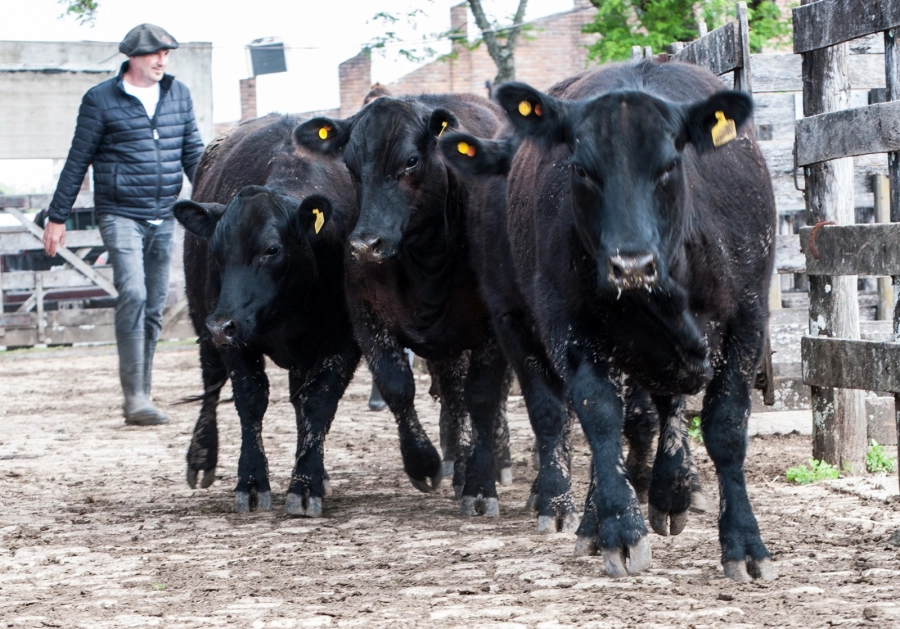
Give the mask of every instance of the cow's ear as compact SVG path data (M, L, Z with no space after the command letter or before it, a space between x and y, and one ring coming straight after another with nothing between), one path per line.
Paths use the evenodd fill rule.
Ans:
M503 109L518 134L530 137L548 145L566 142L566 110L565 103L539 91L526 84L518 82L510 82L502 85L497 89L495 98Z
M441 137L439 144L444 160L463 174L484 176L493 175L507 175L510 169L511 163L519 144L518 138L508 138L500 140L479 139L467 133L461 132L452 132Z
M315 240L321 233L325 225L331 217L332 213L332 207L327 198L321 195L312 195L304 199L301 203L298 211L297 218L299 229L299 233L306 236L309 240Z
M694 144L698 153L723 146L737 137L737 132L745 121L751 118L753 110L752 100L747 94L736 91L721 91L703 101L686 106L685 116L684 139Z
M341 120L336 120L324 117L317 117L296 126L293 132L294 142L299 146L314 152L330 155L337 155L342 151L349 139L352 118Z
M219 221L225 212L226 206L218 203L199 203L189 200L182 200L175 203L172 209L176 219L182 224L187 231L202 239L207 239L211 238Z
M436 108L431 113L428 125L431 136L437 138L442 137L443 134L459 127L458 119L449 111L443 108Z

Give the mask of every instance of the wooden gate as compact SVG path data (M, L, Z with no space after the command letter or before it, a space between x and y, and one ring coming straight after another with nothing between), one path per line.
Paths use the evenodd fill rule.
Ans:
M900 44L896 39L900 22L900 0L804 0L803 6L793 9L794 52L802 55L804 117L796 123L795 160L804 170L808 226L799 232L810 286L809 333L801 343L803 379L812 389L813 457L856 471L865 470L866 420L860 389L894 393L896 418L900 418L900 311L897 307L900 260L900 217L900 101ZM884 31L887 102L848 110L849 79L847 67L848 41ZM888 152L891 224L853 225L853 156ZM859 315L856 293L856 275L892 276L894 288L893 342L859 341Z

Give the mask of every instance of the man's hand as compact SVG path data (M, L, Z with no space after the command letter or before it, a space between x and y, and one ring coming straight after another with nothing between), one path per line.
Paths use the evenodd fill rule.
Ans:
M43 241L44 249L51 257L55 257L58 246L64 247L66 238L66 229L65 224L55 223L47 220L44 230Z

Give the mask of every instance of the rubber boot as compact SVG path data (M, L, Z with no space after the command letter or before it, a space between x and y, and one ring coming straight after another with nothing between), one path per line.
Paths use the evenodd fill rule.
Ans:
M156 339L145 338L144 368L144 392L152 407L152 399L151 390L153 361L157 343ZM165 414L157 409L156 411L159 419L157 423L162 424L169 422L169 417Z
M120 381L124 395L124 405L123 410L126 424L131 425L145 426L162 424L167 422L168 418L162 421L157 410L153 406L145 391L145 341L143 333L134 335L125 335L117 340L118 349Z

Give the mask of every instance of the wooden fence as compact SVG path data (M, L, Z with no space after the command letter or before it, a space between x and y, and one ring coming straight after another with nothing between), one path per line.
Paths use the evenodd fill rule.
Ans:
M91 298L53 299L56 309L48 310L45 306L48 296L74 293L92 297L95 302L100 295L115 298L117 294L112 282L112 268L107 265L90 265L84 259L88 253L103 246L98 229L66 230L67 246L59 249L58 254L66 264L47 270L0 270L0 347L19 347L46 344L68 344L110 342L115 341L112 299L106 299L105 307L87 308L82 306ZM33 222L32 217L13 207L5 207L0 211L15 218L18 224L12 227L0 227L0 254L12 255L28 251L42 251L43 230ZM161 338L187 338L195 336L187 315L179 253L173 266L172 291L175 295L174 303L166 308Z
M866 420L859 389L894 393L896 419L900 413L900 309L893 307L893 337L891 342L860 341L855 275L892 276L895 297L900 279L900 224L855 225L853 157L887 152L888 175L890 186L890 221L900 221L900 102L900 44L896 40L900 18L900 0L807 0L793 12L794 52L802 56L803 102L805 117L796 123L796 164L804 169L807 227L799 231L810 285L809 334L801 340L803 381L811 386L813 419L813 457L844 467L865 470ZM886 102L850 108L850 40L883 32Z

